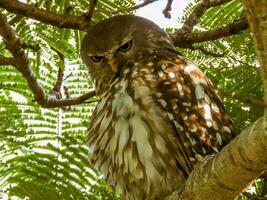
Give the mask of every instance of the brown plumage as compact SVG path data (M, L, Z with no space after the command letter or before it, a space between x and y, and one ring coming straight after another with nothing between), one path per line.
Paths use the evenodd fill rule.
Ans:
M93 148L91 162L105 175L107 182L122 193L122 198L128 200L152 200L161 199L183 184L193 168L194 164L208 154L216 153L233 138L233 125L211 83L198 67L175 51L174 47L169 37L155 24L145 19L134 16L118 16L100 22L88 32L82 43L81 53L83 61L87 64L92 77L95 81L97 95L101 98L92 116L88 132L88 145Z

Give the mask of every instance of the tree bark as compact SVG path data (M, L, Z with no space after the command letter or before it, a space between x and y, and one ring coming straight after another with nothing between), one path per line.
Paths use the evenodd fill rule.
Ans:
M195 166L194 169L187 180L183 188L180 189L171 195L168 200L222 200L229 200L233 199L247 188L253 180L260 176L267 168L267 136L263 129L262 117L251 126L243 131L229 144L219 153L213 156L209 156Z

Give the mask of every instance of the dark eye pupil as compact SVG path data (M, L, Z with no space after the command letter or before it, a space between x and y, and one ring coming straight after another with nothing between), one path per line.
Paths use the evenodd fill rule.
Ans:
M99 62L103 60L104 56L91 56L91 59L95 62Z
M131 47L132 43L132 41L130 41L122 45L119 49L119 50L124 52L128 51Z

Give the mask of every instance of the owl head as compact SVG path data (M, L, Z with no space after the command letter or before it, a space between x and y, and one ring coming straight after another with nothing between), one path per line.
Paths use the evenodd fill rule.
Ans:
M153 54L161 49L169 48L172 49L174 48L170 38L168 36L162 29L152 22L144 18L135 16L125 15L117 16L102 21L89 30L83 40L81 46L81 55L82 59L89 69L89 71L93 79L96 80L96 84L107 83L111 79L120 76L122 70L134 63L144 59L148 61L153 57Z

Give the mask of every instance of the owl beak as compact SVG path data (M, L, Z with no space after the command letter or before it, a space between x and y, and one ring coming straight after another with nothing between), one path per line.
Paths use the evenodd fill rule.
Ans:
M117 65L115 59L112 57L108 59L108 64L109 64L111 68L114 73L117 72Z

